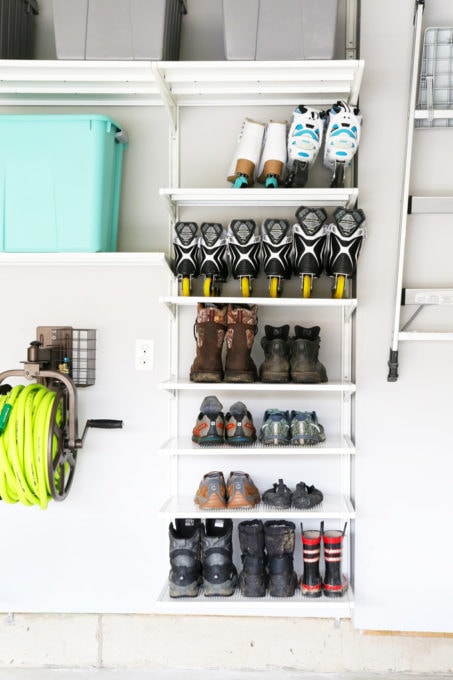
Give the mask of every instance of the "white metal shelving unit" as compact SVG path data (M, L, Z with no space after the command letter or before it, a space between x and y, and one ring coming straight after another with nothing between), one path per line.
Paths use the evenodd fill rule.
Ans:
M294 521L296 525L310 520L349 522L355 518L355 510L351 498L351 465L355 450L351 429L352 408L355 385L352 379L352 363L351 350L353 318L357 303L356 299L306 298L284 297L276 299L267 297L249 297L245 303L258 305L260 316L266 312L272 314L275 309L292 310L303 315L323 309L338 316L338 341L341 345L341 362L340 375L324 384L299 384L295 383L269 384L258 382L246 384L222 383L209 384L192 382L187 378L188 368L175 351L173 370L174 376L159 386L173 394L175 410L173 422L178 423L179 400L182 394L193 394L197 404L205 394L222 394L226 398L229 393L240 392L243 399L253 400L254 396L269 393L297 398L323 394L333 399L332 408L340 409L340 431L327 433L326 441L319 445L303 447L266 447L257 442L251 447L232 447L227 445L204 447L191 443L190 432L179 432L176 425L170 439L160 448L160 453L169 457L171 474L171 492L160 512L168 520L190 517L229 517L238 521L257 516L264 521L278 517ZM181 461L201 458L202 464L217 469L217 461L225 457L232 458L231 466L244 465L258 466L278 455L279 460L329 461L333 458L339 467L338 493L325 494L322 504L306 511L292 509L281 511L261 503L251 509L202 510L193 501L194 489L186 487L179 470ZM241 598L239 591L231 598L215 598L215 604L207 597L171 599L164 585L158 605L159 611L170 613L259 615L274 616L331 616L337 618L351 617L353 603L353 593L351 587L344 596L333 602L324 596L316 604L299 594L278 602L273 598ZM195 314L199 302L215 302L221 304L246 300L227 296L209 298L172 295L159 298L172 315L177 344L187 339L187 331L179 317L182 309L192 308ZM352 557L348 533L344 558L346 565ZM296 550L300 550L300 538L296 543Z
M355 512L351 498L351 463L355 449L351 431L353 398L355 387L352 378L352 324L357 300L307 299L284 297L275 300L268 297L247 298L246 303L272 314L275 309L315 313L318 308L339 316L338 340L341 345L341 365L337 378L321 385L252 383L244 385L229 383L204 384L191 382L188 378L189 366L180 359L179 345L187 340L187 330L180 318L182 311L190 305L195 313L199 302L223 304L240 300L229 296L214 298L183 297L176 295L161 298L173 320L173 362L169 379L159 386L174 396L173 430L170 438L161 448L161 454L170 457L171 492L160 513L168 520L180 517L207 517L193 501L194 489L186 487L180 473L180 462L201 459L203 464L216 466L219 456L233 457L236 466L244 458L257 464L272 460L277 450L279 459L328 461L335 458L340 469L337 493L326 494L322 504L307 512L289 510L277 515L296 521L320 520L348 522L354 518ZM364 63L352 60L337 62L229 62L192 65L183 63L161 65L156 72L175 134L173 154L173 186L159 191L167 204L172 222L179 218L179 208L190 208L196 217L196 209L202 206L261 207L334 206L355 207L358 197L358 188L332 189L276 189L272 191L256 188L242 190L211 188L186 188L178 185L179 110L179 106L272 105L296 105L301 102L321 107L341 98L357 104ZM248 399L258 398L271 391L273 395L287 395L293 398L316 394L326 396L339 412L339 432L328 432L327 441L318 446L278 448L255 445L245 450L227 446L206 448L192 444L189 432L178 432L179 401L184 397L189 400L196 414L201 394L234 394L238 392ZM242 598L238 592L231 598L183 598L171 599L164 585L158 604L159 611L173 613L208 614L319 616L350 617L353 604L352 587L343 597L333 600L323 597L315 603L297 593L295 597L277 601L273 598ZM264 519L275 518L277 512L261 503L252 510L215 511L216 515L242 519L252 516ZM350 539L347 533L344 559L350 576L351 554Z
M143 106L162 106L168 111L170 144L170 188L160 190L172 220L176 219L180 206L196 210L198 206L283 206L316 205L354 207L358 197L358 189L277 189L268 193L260 189L235 191L228 189L179 187L179 138L181 134L179 115L181 107L228 106L294 106L302 102L323 108L341 98L356 105L364 68L364 61L351 59L340 61L248 62L34 61L2 60L0 67L0 107L55 106ZM260 297L246 301L270 309L303 309L310 312L326 308L339 315L339 341L341 345L341 371L335 380L322 385L271 385L274 393L320 394L335 400L335 408L340 411L338 432L328 433L327 441L316 447L279 449L278 454L282 458L327 461L339 458L341 471L337 494L326 494L321 506L309 512L289 511L287 515L299 520L311 519L352 520L355 513L350 496L350 467L355 449L351 433L352 401L355 388L352 378L352 324L356 301L284 298L276 300ZM165 585L157 606L158 611L173 613L315 616L350 617L353 604L352 587L341 599L322 598L314 602L296 593L295 597L282 600L268 597L258 600L242 598L237 593L231 598L183 598L171 601ZM173 431L159 453L169 456L173 482L177 482L162 510L163 517L200 515L189 495L192 489L179 494L178 466L181 461L200 456L205 460L219 455L220 450L194 448L185 433ZM198 401L201 388L206 394L211 389L239 389L257 397L270 387L258 383L242 386L190 384L178 371L179 315L186 305L196 306L197 298L186 299L175 295L161 300L168 308L174 323L171 375L177 376L160 387L173 393L176 411L180 396L194 390L194 396ZM149 264L145 253L57 254L0 254L0 265L29 264L110 264L123 261L128 264ZM255 446L247 450L222 450L230 457L254 456L257 461L271 460L275 450ZM345 547L344 561L350 574L351 556L349 532ZM265 518L275 514L261 504L253 513ZM234 517L251 516L251 511L235 511ZM181 373L188 375L187 364Z

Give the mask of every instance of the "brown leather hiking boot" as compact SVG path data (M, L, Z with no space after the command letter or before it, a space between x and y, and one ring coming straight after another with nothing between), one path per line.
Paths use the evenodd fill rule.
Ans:
M227 305L208 305L204 303L198 303L196 321L194 329L195 330L196 346L197 353L190 370L190 380L194 382L220 382L223 378L223 371L221 355L226 329Z
M225 374L224 378L225 382L233 382L242 383L255 382L257 379L257 368L251 356L251 352L257 328L257 305L250 305L229 304L227 312L227 323L226 342L227 350L225 364Z

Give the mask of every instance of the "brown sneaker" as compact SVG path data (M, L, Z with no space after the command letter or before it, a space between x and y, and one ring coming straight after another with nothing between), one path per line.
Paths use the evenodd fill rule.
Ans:
M202 508L210 508L215 509L227 507L227 492L224 477L222 472L212 471L203 476L193 501Z
M234 471L229 474L227 485L228 500L227 507L230 508L241 508L254 507L261 499L260 494L252 479L247 473L239 471Z

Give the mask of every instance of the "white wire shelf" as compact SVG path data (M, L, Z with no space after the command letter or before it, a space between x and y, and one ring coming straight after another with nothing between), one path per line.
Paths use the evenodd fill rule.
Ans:
M324 595L318 598L310 598L303 596L298 587L293 597L283 598L271 597L268 593L262 598L255 598L243 597L238 587L231 597L205 597L202 587L197 597L171 598L168 589L168 584L165 584L156 603L157 612L170 614L174 613L194 615L209 615L272 616L289 616L294 617L351 618L354 602L354 595L351 587L340 597L331 598Z
M302 101L306 104L326 106L341 98L353 104L357 103L364 67L363 60L323 60L266 62L196 61L155 62L151 61L21 60L2 60L0 71L0 105L113 105L148 106L153 105L182 106L239 105L293 105Z
M260 503L251 508L239 508L203 509L194 503L193 496L173 496L166 501L159 512L171 518L179 518L196 517L200 518L213 517L239 519L254 517L264 519L275 519L278 515L278 519L342 519L346 520L355 518L355 511L349 498L338 494L325 495L322 503L310 509L301 510L293 508L287 509L277 509L264 503Z
M245 298L241 296L234 297L230 296L209 297L193 296L160 296L159 301L169 306L195 306L200 303L209 304L227 304L236 301L261 306L285 306L292 307L296 306L317 307L342 308L353 310L357 307L357 299L353 298L335 299L331 297L327 298L304 298L300 295L297 297L280 297L276 298L268 297L253 297Z
M296 383L292 382L284 383L265 383L261 382L243 383L231 383L223 381L216 383L207 383L193 382L188 378L179 378L175 377L159 384L159 388L171 391L179 390L196 391L201 391L208 393L214 390L218 392L229 391L233 391L246 388L248 392L256 392L273 390L271 392L290 392L294 391L301 392L312 392L355 393L356 385L349 381L339 382L332 381L325 383Z
M244 446L232 446L225 443L217 445L199 445L193 442L189 436L171 438L159 449L162 454L175 454L183 456L210 456L227 452L229 456L253 456L274 455L278 451L278 457L285 455L294 456L306 455L310 456L341 455L355 455L355 447L350 437L339 434L327 437L326 441L315 445L299 446L264 446L259 442Z
M227 206L242 207L246 206L275 208L279 207L316 206L353 208L356 204L358 199L358 188L315 188L311 189L281 188L268 189L262 188L246 188L242 189L228 188L173 188L160 188L160 194L166 198L170 212L173 213L176 206L186 207L213 206Z

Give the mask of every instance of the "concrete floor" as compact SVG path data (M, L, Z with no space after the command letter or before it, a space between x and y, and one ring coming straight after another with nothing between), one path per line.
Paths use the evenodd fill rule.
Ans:
M163 670L136 669L28 669L9 668L0 670L0 680L261 680L263 676L272 680L387 680L391 678L395 680L453 680L453 675L383 673L385 674L367 673L312 673L280 670L258 671L189 670L161 669Z

